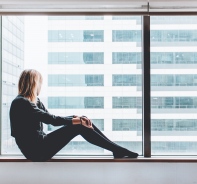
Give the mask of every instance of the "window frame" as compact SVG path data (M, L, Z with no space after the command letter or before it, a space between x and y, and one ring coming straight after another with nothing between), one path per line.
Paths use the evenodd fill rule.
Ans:
M0 91L1 95L0 96L0 105L1 103L0 108L0 112L2 112L2 72L3 74L2 69L2 51L1 53L2 49L2 16L0 16L0 82L1 80ZM1 132L2 128L2 113L0 113L0 157L2 154L2 146L1 148L2 144L2 130Z
M15 15L38 15L51 16L49 15L67 16L86 15L84 16L90 15L95 16L95 15L99 16L112 15L123 16L125 15L130 16L132 15L141 16L142 22L142 41L141 39L142 45L142 123L143 121L142 126L143 127L142 132L142 141L143 139L142 148L142 152L144 157L151 157L151 98L150 94L151 90L150 77L150 41L150 16L156 16L154 15L160 16L164 15L171 16L181 16L192 15L197 16L197 12L183 12L179 11L175 12L149 12L149 8L148 11L142 12L118 12L114 11L110 12L79 12L65 12L10 12L0 12L0 50L2 50L2 16L10 15L14 16ZM0 79L2 82L2 52L0 52ZM1 104L0 109L2 113L2 83L1 81L0 90L1 92L0 99ZM2 149L1 151L2 141L2 132L0 131L0 157L2 154ZM0 130L3 130L2 129L2 115L0 115Z

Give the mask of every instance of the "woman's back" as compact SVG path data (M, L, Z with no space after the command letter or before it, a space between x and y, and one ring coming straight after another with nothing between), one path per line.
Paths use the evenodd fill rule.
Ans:
M11 136L16 137L14 138L21 137L35 137L36 136L43 131L43 127L41 122L32 117L32 107L31 109L32 104L29 100L21 95L19 95L12 101L10 109L10 118L11 132ZM38 103L37 103L38 105L40 104Z

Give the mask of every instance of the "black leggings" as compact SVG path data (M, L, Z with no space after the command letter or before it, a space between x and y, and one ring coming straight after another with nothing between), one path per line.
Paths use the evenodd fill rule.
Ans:
M66 145L75 137L78 135L80 135L86 140L90 143L108 150L114 152L112 153L117 153L123 149L125 149L111 141L93 124L92 125L94 129L91 129L86 127L82 125L67 125L60 128L46 135L43 140L39 142L39 148L36 148L37 149L41 149L35 154L34 155L35 151L35 147L33 153L32 150L30 156L28 156L28 154L23 153L27 158L33 161L45 161L51 158L58 152Z

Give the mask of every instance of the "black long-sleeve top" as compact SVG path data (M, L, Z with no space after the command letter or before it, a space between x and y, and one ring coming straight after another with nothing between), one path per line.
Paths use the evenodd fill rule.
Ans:
M26 138L31 137L31 140L33 137L38 138L41 136L47 135L43 132L43 125L42 123L50 124L54 126L68 125L72 125L72 121L73 115L64 117L60 116L56 116L52 114L51 115L37 96L37 104L34 103L29 100L22 95L17 95L15 99L12 101L9 113L10 117L11 132L11 136L15 137L15 138L19 137L20 138Z

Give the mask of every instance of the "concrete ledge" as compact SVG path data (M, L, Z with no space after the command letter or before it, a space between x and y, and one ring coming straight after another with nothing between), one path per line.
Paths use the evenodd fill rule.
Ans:
M151 158L149 159L141 157L137 159L127 159L99 158L73 158L61 157L56 156L56 157L46 162L31 162L21 157L11 159L7 160L3 159L5 161L0 163L0 176L1 180L0 183L5 184L33 184L37 183L50 184L66 184L64 183L73 184L197 184L197 173L196 175L197 168L197 158ZM191 162L189 163L183 163L185 162Z
M51 159L45 162L163 162L188 163L196 163L197 161L197 156L189 157L171 157L173 156L167 157L153 157L149 158L139 157L136 159L127 158L115 159L111 156L71 156L56 156ZM33 161L29 160L22 156L0 156L0 162L31 162Z

